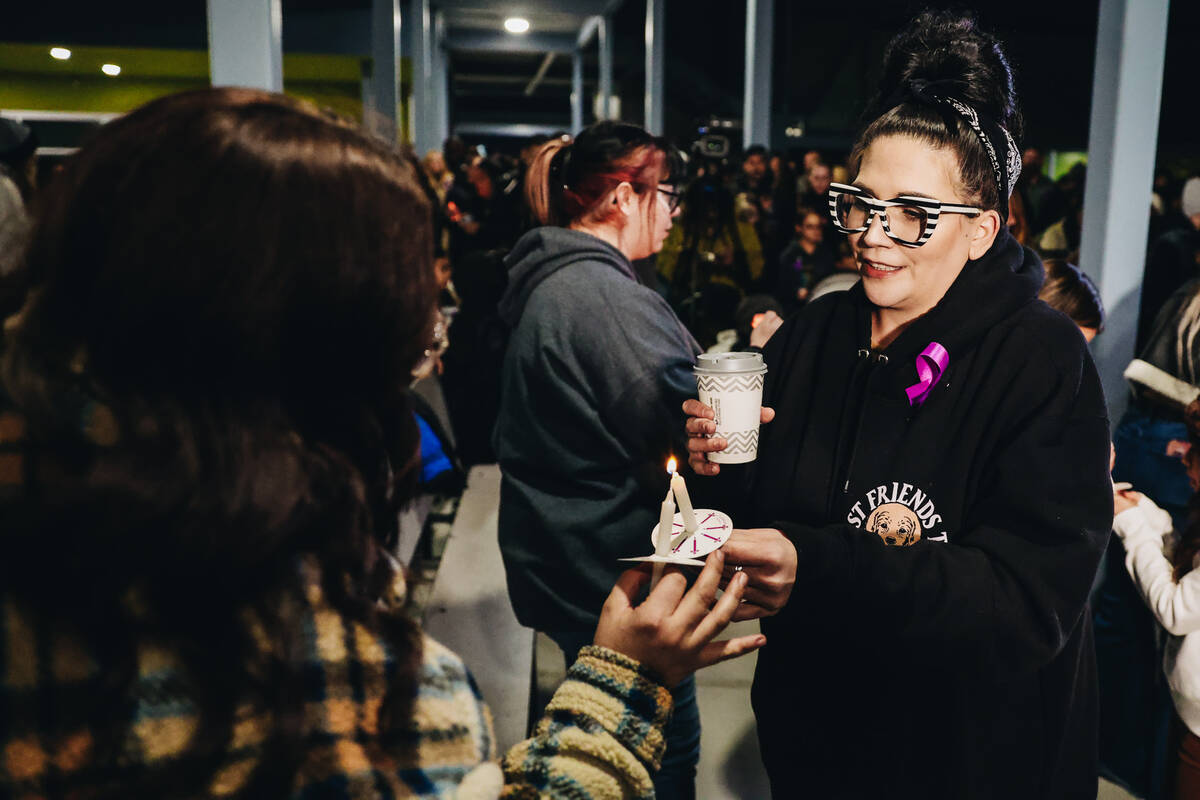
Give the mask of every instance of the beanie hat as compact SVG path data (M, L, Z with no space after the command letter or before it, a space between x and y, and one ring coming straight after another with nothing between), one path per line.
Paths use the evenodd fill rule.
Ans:
M1200 177L1192 177L1185 183L1182 194L1182 211L1185 216L1189 218L1200 213Z

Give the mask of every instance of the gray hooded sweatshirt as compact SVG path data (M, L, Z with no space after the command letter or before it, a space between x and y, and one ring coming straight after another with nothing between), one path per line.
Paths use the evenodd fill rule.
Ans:
M588 233L547 226L526 233L508 257L509 285L499 309L511 332L502 372L500 409L494 440L502 475L499 536L512 601L521 624L547 631L591 631L617 575L630 565L617 559L652 553L651 532L669 484L664 464L671 454L686 462L683 401L697 393L692 368L699 347L661 295L637 283L633 267L620 251Z

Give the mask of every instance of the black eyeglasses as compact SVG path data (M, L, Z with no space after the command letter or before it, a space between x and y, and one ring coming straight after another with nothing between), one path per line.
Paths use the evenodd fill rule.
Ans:
M682 197L682 193L671 188L669 188L661 185L657 187L657 191L666 196L669 211L674 212L678 207Z
M978 217L982 209L963 205L946 203L924 197L901 196L888 200L880 200L867 196L862 188L833 182L828 192L830 213L837 228L844 233L862 232L868 229L875 215L879 214L884 232L892 240L909 247L919 247L930 239L943 212Z

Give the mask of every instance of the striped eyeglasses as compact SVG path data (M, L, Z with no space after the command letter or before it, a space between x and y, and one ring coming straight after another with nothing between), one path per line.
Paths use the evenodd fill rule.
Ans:
M942 202L925 197L901 196L888 200L880 200L870 197L859 187L832 182L828 192L829 210L836 227L844 233L867 231L876 213L880 216L884 233L893 240L907 247L919 247L928 241L936 228L941 214L950 213L977 216L982 212L979 208Z

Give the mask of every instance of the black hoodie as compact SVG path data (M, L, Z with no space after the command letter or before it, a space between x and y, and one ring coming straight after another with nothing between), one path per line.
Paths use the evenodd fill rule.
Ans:
M941 302L882 351L870 351L870 305L861 286L822 298L786 324L768 343L765 400L779 416L763 430L759 461L723 480L744 481L733 517L737 527L769 524L782 528L796 544L799 560L795 589L784 612L762 624L769 642L760 653L753 694L762 750L776 798L1096 798L1096 689L1088 594L1112 520L1108 425L1101 387L1082 335L1067 318L1035 299L1042 272L1037 258L1004 232L983 259L968 263ZM947 348L950 364L922 406L911 407L904 389L918 381L915 358L932 341Z
M682 401L697 392L692 369L698 346L662 297L637 282L632 265L619 250L588 233L546 226L525 234L509 256L509 286L499 312L512 330L502 370L500 414L493 439L502 473L499 536L513 605L521 624L547 631L593 631L604 601L623 565L618 558L652 553L650 535L669 484L664 462L673 453L685 461Z

